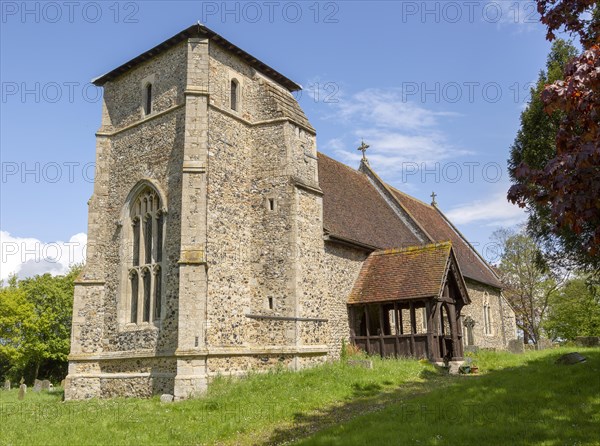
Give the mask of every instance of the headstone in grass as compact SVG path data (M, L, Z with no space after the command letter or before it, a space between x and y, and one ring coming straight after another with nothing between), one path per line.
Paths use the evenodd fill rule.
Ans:
M34 381L34 385L33 390L35 392L40 392L42 389L42 381L37 379Z
M11 384L10 380L6 380L4 384L4 390L11 390Z
M352 367L360 367L370 369L374 368L373 367L373 361L371 360L349 360L348 359L347 364Z
M585 362L587 358L577 352L572 352L574 353L570 353L563 355L557 359L555 363L558 364L570 365Z
M65 379L63 379L62 381L61 379L60 387L64 389L65 387Z
M540 338L537 343L536 348L537 350L541 350L548 349L553 347L552 343L549 339L545 338Z
M27 388L26 384L21 384L19 388L18 399L20 400L24 400L27 389Z
M575 343L577 346L586 347L596 347L600 346L600 336L589 336L585 337L581 336L583 337L576 337L575 339Z
M25 381L23 377L22 377L19 383L21 385L22 383L23 385Z
M513 339L509 341L508 346L508 350L512 353L523 353L524 351L524 344L522 339Z
M49 391L52 386L51 382L48 380L43 380L41 386L41 390L44 390Z
M162 403L169 403L173 402L174 396L170 394L163 394L162 396L161 394L160 401Z

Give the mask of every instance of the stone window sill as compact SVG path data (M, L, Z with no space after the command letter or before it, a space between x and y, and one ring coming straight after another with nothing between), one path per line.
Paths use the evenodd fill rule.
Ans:
M148 330L153 331L158 331L161 325L161 320L157 320L152 322L132 323L121 324L119 328L121 332L127 332L144 331Z

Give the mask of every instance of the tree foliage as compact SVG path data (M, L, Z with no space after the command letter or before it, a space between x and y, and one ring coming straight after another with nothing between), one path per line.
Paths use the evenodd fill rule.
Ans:
M531 217L529 224L532 234L549 245L553 245L574 259L582 267L600 274L600 166L600 47L598 43L600 35L600 15L594 0L537 0L539 11L548 30L547 39L554 40L556 31L562 29L579 37L584 49L583 53L566 64L562 79L545 86L539 97L543 105L543 110L550 118L552 124L543 128L547 131L539 136L541 141L553 135L554 151L543 150L538 156L515 158L515 164L511 167L514 184L510 189L508 195L509 200L529 209Z
M544 324L544 328L550 338L557 340L573 340L578 336L600 336L600 307L599 290L590 289L588 281L582 276L569 281L550 299L547 319Z
M562 277L552 271L544 261L543 255L533 239L522 231L518 232L505 229L500 229L494 233L493 237L503 250L498 268L504 287L504 295L514 309L518 328L523 331L525 342L530 341L537 344L543 333L543 328L550 300L562 281Z
M12 277L7 287L0 288L0 364L4 364L5 369L0 371L14 379L24 376L31 381L43 373L45 378L56 377L66 371L67 357L69 351L74 285L74 281L80 271L80 267L74 267L66 276L39 275L19 281Z

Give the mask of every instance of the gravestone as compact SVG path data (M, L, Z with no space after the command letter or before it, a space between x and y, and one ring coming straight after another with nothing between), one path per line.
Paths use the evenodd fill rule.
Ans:
M41 386L41 390L44 390L49 391L52 386L51 382L48 380L43 380Z
M170 394L163 394L162 396L161 394L160 401L162 403L169 403L173 402L174 396Z
M18 398L19 400L23 400L25 396L27 389L27 388L26 384L21 384L19 388Z
M347 364L352 367L360 367L370 369L374 368L373 367L373 362L370 360L349 360L348 359Z
M4 390L11 390L11 384L10 380L6 380L4 384Z
M579 363L585 362L587 358L577 352L567 354L563 355L556 360L555 364L571 365Z
M65 379L63 379L60 384L60 387L64 389L65 387Z
M25 382L23 377L22 377L19 383L21 385L25 383L23 382Z
M575 343L577 346L584 347L596 347L600 346L600 336L588 336L584 337L582 336L580 337L576 337L575 339Z
M538 350L543 350L547 349L552 348L552 342L548 339L544 338L540 338L537 343L536 348Z
M519 339L514 339L510 340L507 347L509 352L514 353L523 353L524 351L524 345L523 340Z
M34 381L34 385L33 390L35 392L40 392L42 388L42 381L37 379Z

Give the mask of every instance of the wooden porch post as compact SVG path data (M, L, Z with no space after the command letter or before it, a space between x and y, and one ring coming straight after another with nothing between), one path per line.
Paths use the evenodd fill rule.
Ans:
M350 327L350 340L351 344L355 344L355 335L356 337L355 328L355 311L354 306L349 306Z
M416 351L415 348L415 344L414 335L416 331L416 317L415 313L414 302L410 300L409 304L410 314L410 319L411 335L410 340L411 356L414 356Z
M460 347L459 343L456 312L455 305L452 303L446 303L449 311L449 320L451 333L452 343L452 360L457 360L461 359L460 351Z
M379 306L379 312L380 328L379 333L380 351L380 355L382 358L385 356L384 347L384 341L383 337L384 333L384 329L383 304L380 303L378 306Z
M397 302L394 302L394 313L395 329L394 333L395 337L395 357L399 356L400 349L399 344L399 326L398 311Z
M366 345L367 353L369 354L371 353L370 344L370 329L369 318L368 305L365 304L364 307L365 324L366 330L367 339L366 340Z
M441 302L437 301L434 301L432 307L433 311L431 316L433 339L433 357L435 362L441 361L440 340L441 332L440 334L441 311Z
M398 308L399 326L400 329L399 332L402 336L404 334L403 319L403 312L402 308Z
M434 343L433 336L433 319L432 302L431 298L425 301L426 307L426 315L427 321L426 319L427 329L427 349L428 359L433 360L435 355Z

